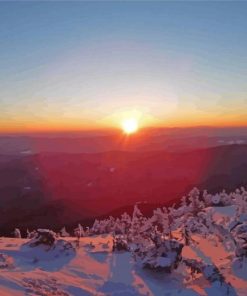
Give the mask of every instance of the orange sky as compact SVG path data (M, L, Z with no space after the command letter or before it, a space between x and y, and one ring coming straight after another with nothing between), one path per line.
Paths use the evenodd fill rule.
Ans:
M161 1L131 2L89 2L59 3L59 10L56 3L48 2L41 3L1 3L0 16L1 23L0 30L0 131L28 131L83 130L111 128L120 129L123 120L134 117L139 123L140 128L156 126L172 127L203 126L240 126L247 125L247 58L247 30L246 3L213 3L202 2L199 6L192 2Z

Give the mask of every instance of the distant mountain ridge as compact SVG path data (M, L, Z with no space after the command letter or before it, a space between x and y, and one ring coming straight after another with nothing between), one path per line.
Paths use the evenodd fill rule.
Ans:
M173 128L168 129L162 128L154 128L140 130L137 134L129 137L118 131L91 132L71 133L46 133L11 135L12 134L0 135L0 154L9 155L24 155L48 152L59 153L95 153L115 151L160 151L179 152L187 150L206 148L224 145L239 144L247 144L247 128L210 128L202 127L200 128Z
M137 152L115 151L110 152L73 154L69 153L49 153L8 155L0 155L0 232L18 225L20 227L45 226L49 224L59 227L65 224L72 224L80 220L90 220L123 207L130 206L140 201L149 204L156 203L167 204L173 199L179 198L195 186L215 192L224 188L228 190L247 184L247 145L236 144L210 148L180 152L159 151Z

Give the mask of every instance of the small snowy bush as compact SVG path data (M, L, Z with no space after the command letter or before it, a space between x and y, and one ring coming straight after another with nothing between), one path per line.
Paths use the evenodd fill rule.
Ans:
M69 237L70 236L68 232L67 232L65 227L63 227L60 231L60 236L63 237Z
M113 237L113 251L129 251L129 248L127 240L125 237L126 236L120 235L116 235L114 236Z
M184 259L183 261L187 267L189 267L191 270L191 274L199 273L203 274L206 279L212 283L213 282L218 281L222 283L226 280L225 279L223 275L221 274L219 270L215 265L211 264L207 264L201 261L200 261L193 259Z
M37 233L38 232L34 230L30 232L28 230L27 234L27 238L29 239L33 239L32 238L36 237Z
M21 238L21 233L19 229L17 228L15 228L14 233L14 237L17 238Z
M12 258L5 254L0 253L0 269L12 268L14 264L13 258Z
M235 240L236 248L235 253L237 257L247 257L247 222L237 225L233 231L233 235Z
M174 239L167 239L163 238L159 233L152 237L152 242L148 242L141 244L134 250L135 258L140 259L143 268L147 268L152 270L159 271L171 272L173 269L177 268L179 263L182 259L181 253L184 245L176 240Z
M182 258L181 255L183 244L182 244L177 241L172 239L173 240L166 240L161 243L158 247L156 246L149 248L145 256L142 261L144 269L145 268L147 268L159 271L163 271L170 272L174 269L178 267L178 265Z
M217 206L221 205L221 196L218 194L216 194L212 196L212 205Z
M34 236L29 243L30 246L33 247L43 244L43 245L47 245L50 246L54 245L54 244L56 240L56 233L50 230L46 229L38 229L35 234Z

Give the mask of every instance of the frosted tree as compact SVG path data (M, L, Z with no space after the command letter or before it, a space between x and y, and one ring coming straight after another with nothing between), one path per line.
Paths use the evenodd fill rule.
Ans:
M115 221L114 225L113 226L113 233L116 234L124 234L125 232L124 226L119 218L118 217Z
M109 218L105 220L105 228L104 228L102 233L112 233L114 230L115 222L116 224L114 217L110 216Z
M191 236L189 231L187 225L185 225L182 230L182 234L184 241L184 243L187 247L190 243L190 238Z
M237 257L242 258L247 257L247 222L244 222L244 223L237 225L232 231L236 248L235 252Z
M90 234L90 228L87 226L84 232L85 236L89 236Z
M231 205L233 201L232 198L232 194L227 194L225 190L222 191L222 192L214 194L215 195L209 194L208 195L207 191L204 191L203 194L203 199L207 207L208 206L226 206Z
M111 232L110 223L110 219L103 219L105 220L101 220L99 223L99 232L100 234L109 233Z
M174 239L165 239L163 235L156 229L152 234L149 239L151 241L142 241L146 243L140 243L138 248L134 250L134 258L140 261L143 267L146 268L158 271L163 271L170 272L174 269L177 268L179 263L182 259L181 253L182 253L183 244Z
M15 228L14 233L14 237L17 238L21 238L21 233L19 229L17 228Z
M131 226L131 222L132 223L130 215L128 215L125 211L125 213L121 215L121 223L123 231L123 233L127 234Z
M42 244L45 245L51 246L54 245L57 239L56 233L48 229L38 229L33 233L34 235L29 243L29 244L31 247L35 247Z
M80 238L84 236L84 231L82 226L80 225L82 224L78 224L78 226L74 231L75 236L77 237L77 241L76 241L77 243L78 248L80 243Z
M155 211L154 209L153 215L151 218L151 220L152 224L158 227L158 230L160 230L162 234L170 237L171 239L172 235L172 224L173 220L171 211L170 214L165 206L163 209L159 208L158 207Z
M83 237L84 235L84 230L82 225L80 224L78 224L78 228L80 237Z
M220 194L216 193L218 194L212 195L212 200L211 198L212 202L212 205L215 206L220 206L221 204L221 198Z
M162 210L161 208L158 208L153 211L153 216L151 218L151 222L156 225L157 225L159 229L163 232L165 221L165 214Z
M30 232L27 230L27 237L28 239L32 239L32 238L36 237L37 233L37 232L38 231L34 230Z
M112 233L115 231L116 223L116 219L115 221L114 217L110 216L108 219L98 220L97 219L95 220L93 225L91 229L91 233L93 234L97 234ZM120 224L119 220L118 218L118 221Z
M198 216L194 217L195 216L191 216L187 218L185 222L185 226L188 232L191 233L196 233L204 235L208 232L207 228L200 220Z
M247 193L243 187L239 191L238 188L234 194L233 192L233 197L234 203L237 207L236 221L237 220L242 222L247 220Z
M100 232L99 233L100 229L100 222L97 218L94 222L94 223L91 229L92 234L99 234Z
M144 224L144 218L142 214L137 205L135 205L134 208L132 216L131 224L129 232L131 241L132 240L134 240L136 241L139 236L140 238L140 230L141 228Z
M61 238L62 237L69 237L70 236L68 232L67 232L65 227L63 227L60 231Z
M183 263L190 269L192 278L193 278L195 274L199 274L200 273L211 283L219 282L220 284L220 295L228 295L237 296L235 292L230 283L226 282L226 279L218 267L213 264L207 264L200 260L190 259L183 259Z
M211 208L206 211L205 211L199 215L203 224L206 226L209 232L209 233L213 233L214 229L213 220L214 222L213 215L213 209Z
M241 187L241 191L242 199L243 200L247 203L247 192L244 187Z
M201 202L199 198L200 194L200 192L197 188L193 188L190 193L188 198L190 202L189 206L192 213L195 215L205 207L205 205L204 205L202 200Z
M186 195L185 197L184 195L181 199L181 204L180 202L181 206L182 207L187 207L188 203Z
M221 201L222 205L227 206L231 205L232 203L232 201L231 194L227 194L225 190L223 190L220 194Z
M125 236L126 235L113 235L113 251L129 251L128 241L127 240Z

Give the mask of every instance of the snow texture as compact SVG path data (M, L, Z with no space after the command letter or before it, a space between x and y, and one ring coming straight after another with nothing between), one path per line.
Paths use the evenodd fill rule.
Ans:
M183 197L180 204L169 208L161 208L155 210L152 217L144 217L136 205L132 217L125 213L119 218L110 217L101 221L96 220L92 228L84 228L80 223L74 232L75 237L70 237L65 227L57 234L47 229L39 229L31 232L27 231L28 238L21 238L20 231L17 227L13 233L14 238L0 238L0 296L36 295L47 296L121 295L126 296L137 295L178 296L209 295L216 296L237 295L242 296L246 295L247 285L247 192L243 187L230 194L224 192L214 195L194 189L187 196Z

